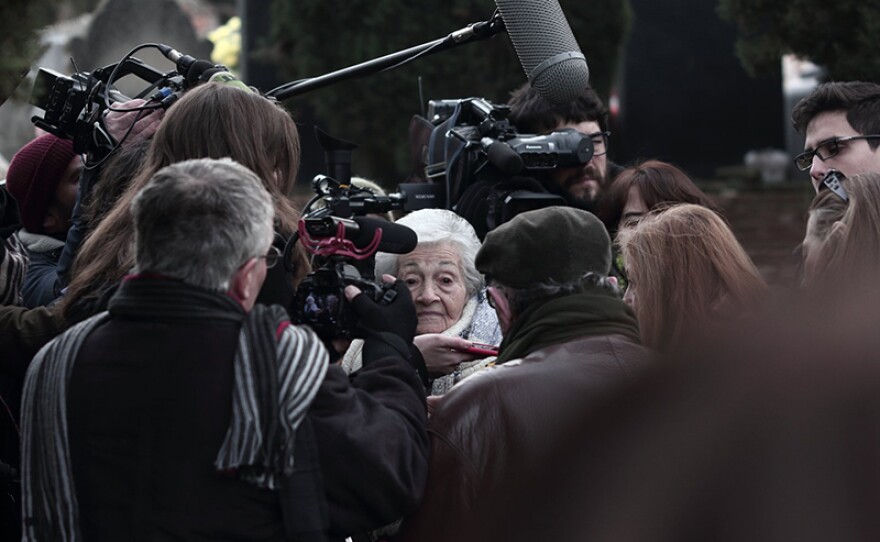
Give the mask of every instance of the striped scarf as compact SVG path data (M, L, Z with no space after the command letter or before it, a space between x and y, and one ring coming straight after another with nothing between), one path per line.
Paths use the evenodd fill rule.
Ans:
M259 486L273 489L277 488L281 477L291 475L294 466L293 447L296 429L302 421L327 371L328 356L319 339L309 329L290 326L286 312L280 307L256 305L243 322L234 363L233 400L230 426L215 462L217 470L235 472L244 479ZM68 384L79 349L90 332L111 317L106 311L78 324L41 350L32 363L26 376L22 409L22 466L24 529L23 540L81 541L77 500L72 476L67 428L67 402Z

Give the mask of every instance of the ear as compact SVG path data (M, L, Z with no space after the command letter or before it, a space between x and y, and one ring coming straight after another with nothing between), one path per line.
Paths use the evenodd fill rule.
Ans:
M505 295L495 287L490 287L487 291L487 295L491 296L495 307L502 333L507 333L511 327L513 322L513 313L509 301Z
M252 258L238 269L232 278L227 293L247 310L251 308L256 297L259 291L259 286L256 280L256 269L258 262L258 258Z

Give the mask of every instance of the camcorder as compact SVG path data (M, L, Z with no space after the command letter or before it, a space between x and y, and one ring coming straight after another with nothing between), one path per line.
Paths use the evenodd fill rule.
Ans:
M45 111L43 116L34 116L31 120L38 127L58 137L73 140L76 153L84 154L96 151L98 147L115 143L102 128L102 113L113 103L131 100L112 86L110 76L115 70L118 78L129 75L136 75L150 84L150 88L163 83L178 90L182 89L182 76L165 77L163 73L132 56L118 64L114 64L88 72L82 72L67 76L47 68L38 69L30 99L31 104Z
M374 276L375 253L379 251L400 254L411 252L418 242L414 231L404 226L379 218L366 216L372 214L381 214L405 208L406 196L402 194L380 195L351 184L351 156L355 146L348 142L333 138L316 128L318 139L325 151L328 171L333 176L319 175L313 179L314 196L303 209L298 231L291 241L299 240L313 257L312 264L314 270L300 284L295 294L293 312L297 323L310 326L324 341L336 338L352 338L358 322L357 316L343 294L346 285L354 285L378 303L390 303L397 293L391 286L377 283Z
M426 118L416 115L410 125L410 139L416 172L401 187L407 194L433 191L433 206L453 210L473 225L481 240L490 231L523 211L567 203L562 197L547 192L535 178L555 169L581 166L593 158L593 143L590 137L571 129L556 131L545 135L521 134L509 123L510 108L506 105L495 104L483 98L469 98L454 100L429 100Z
M43 110L43 116L35 115L31 120L38 127L58 137L72 140L75 152L94 158L104 157L117 148L121 141L117 141L105 130L104 113L112 109L112 104L138 98L147 101L147 105L131 110L148 112L153 109L170 107L186 90L202 82L215 81L250 89L232 76L226 67L185 55L166 45L149 43L138 45L118 62L89 72L78 72L70 76L45 68L39 68L29 100L31 104ZM144 48L155 48L176 65L174 70L163 72L131 55ZM126 96L114 86L118 81L126 76L135 76L147 85L133 97Z

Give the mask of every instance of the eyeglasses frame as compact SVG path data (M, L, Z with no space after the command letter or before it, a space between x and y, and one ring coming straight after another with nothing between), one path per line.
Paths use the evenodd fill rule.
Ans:
M795 156L793 160L797 168L801 171L809 171L812 167L813 157L818 156L823 162L838 155L840 151L839 144L857 140L867 140L880 139L880 134L870 134L868 135L862 135L839 137L833 137L819 143L815 149L807 151ZM823 157L819 152L819 148L829 144L833 144L835 150L830 154ZM809 165L802 166L800 162L803 160L806 165L806 158L809 158Z

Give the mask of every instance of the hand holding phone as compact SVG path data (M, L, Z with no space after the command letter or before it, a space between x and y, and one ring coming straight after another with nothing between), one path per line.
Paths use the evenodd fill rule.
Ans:
M499 351L497 346L487 344L477 343L472 343L474 345L461 351L471 354L483 356L487 357L492 356L497 356Z

